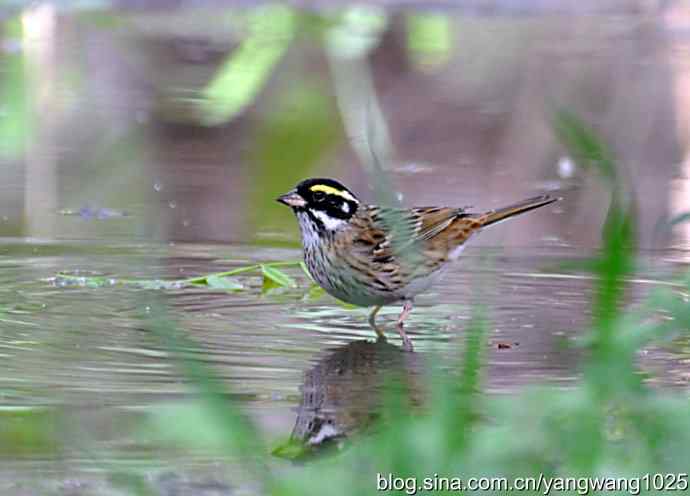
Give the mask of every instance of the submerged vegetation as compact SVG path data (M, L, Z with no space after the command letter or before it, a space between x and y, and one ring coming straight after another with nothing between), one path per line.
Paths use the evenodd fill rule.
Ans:
M273 262L243 266L227 271L186 278L165 280L157 279L136 279L118 278L79 272L75 273L61 272L48 281L59 286L81 286L95 288L99 287L125 285L146 289L181 289L185 287L202 286L217 290L240 291L246 288L231 277L249 274L260 274L262 279L262 286L264 290L276 288L293 288L298 285L293 278L280 267L300 267L308 279L310 276L302 261Z

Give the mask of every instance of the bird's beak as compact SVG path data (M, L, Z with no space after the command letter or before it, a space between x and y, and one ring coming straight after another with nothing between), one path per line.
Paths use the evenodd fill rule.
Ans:
M276 201L277 201L286 205L294 208L299 207L303 207L307 204L303 197L294 190L277 197Z

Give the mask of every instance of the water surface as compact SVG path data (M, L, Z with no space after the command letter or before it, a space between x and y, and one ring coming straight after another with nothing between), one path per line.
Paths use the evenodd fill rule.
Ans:
M591 281L588 276L558 269L562 260L578 258L572 249L560 248L496 250L487 258L487 250L468 248L460 262L450 269L443 283L419 298L407 328L417 352L403 353L393 326L399 307L385 307L381 317L390 329L388 344L377 345L366 321L367 310L346 308L327 295L315 300L308 296L308 281L298 270L292 271L301 287L262 293L259 275L238 276L244 290L230 293L197 288L155 290L116 284L121 278L172 279L226 270L256 262L298 259L299 250L236 245L154 244L102 246L94 243L44 243L6 239L0 248L4 255L0 268L0 354L4 365L0 383L0 412L55 411L73 417L74 432L60 432L64 446L55 451L38 448L1 465L0 487L12 488L38 471L49 474L45 482L49 490L66 493L65 480L79 481L84 492L105 483L99 476L105 468L120 464L148 469L159 484L229 483L238 489L235 473L210 454L176 452L140 444L130 428L147 412L163 407L192 404L195 393L165 344L152 332L146 316L164 301L168 318L203 349L197 356L212 367L230 391L273 444L291 435L318 441L327 422L327 433L345 436L365 424L378 401L382 377L390 370L402 370L423 397L423 379L431 363L457 364L474 304L485 306L490 324L486 345L485 390L491 394L509 393L531 385L547 383L566 388L579 377L580 353L575 345L587 327ZM677 342L641 351L640 363L652 383L685 388L690 372L687 343ZM683 253L668 253L653 264L643 261L646 275L631 282L629 305L635 304L663 279L683 268ZM53 278L60 271L109 275L115 284L98 287L66 284ZM92 455L98 453L109 453L107 461ZM151 449L160 461L151 466Z

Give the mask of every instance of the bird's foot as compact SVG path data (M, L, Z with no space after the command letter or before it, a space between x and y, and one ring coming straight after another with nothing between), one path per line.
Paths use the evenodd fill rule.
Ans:
M397 324L398 331L402 340L404 350L411 352L413 351L413 347L411 339L407 335L404 330L404 322L411 312L413 307L412 302L408 300L405 303L402 311L398 319Z
M407 335L404 331L403 327L400 325L398 328L402 341L403 346L402 347L404 351L412 352L414 351L412 341Z

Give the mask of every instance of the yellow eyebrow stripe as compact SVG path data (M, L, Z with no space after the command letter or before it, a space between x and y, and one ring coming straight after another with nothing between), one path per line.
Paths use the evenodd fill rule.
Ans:
M353 201L355 200L349 192L345 191L326 185L319 184L311 187L310 190L314 192L319 191L329 194L337 195L349 200Z

